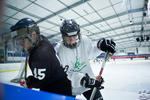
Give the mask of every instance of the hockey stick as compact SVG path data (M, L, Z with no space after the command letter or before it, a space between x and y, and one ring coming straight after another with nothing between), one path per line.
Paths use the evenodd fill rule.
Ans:
M24 79L28 78L27 77L27 66L28 60L28 56L26 54L25 66L25 74Z
M19 82L21 82L22 78L22 76L24 80L25 79L27 78L27 68L28 58L26 54L25 65L24 66L24 70L21 74L21 78L20 76ZM25 74L24 77L23 76L23 74Z
M104 68L106 62L109 57L109 52L106 52L104 59L102 63L102 67L101 68L98 76L97 79L99 81L103 72ZM95 86L90 97L90 100L94 100L93 99L97 90L97 88Z
M20 73L18 78L15 78L10 81L11 82L16 83L20 83L23 78L24 80L27 76L27 67L28 57L26 55L26 57L23 63L24 63L23 68L21 66L21 69L19 73Z
M25 65L24 69L25 75L24 76L24 80L20 81L20 85L24 87L25 88L32 88L28 86L26 82L27 76L27 68L28 56L26 55Z

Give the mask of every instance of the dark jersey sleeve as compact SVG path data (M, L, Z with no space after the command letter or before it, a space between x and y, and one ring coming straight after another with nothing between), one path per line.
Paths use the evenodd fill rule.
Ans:
M50 86L50 84L55 84L55 81L65 78L66 76L55 54L54 48L48 43L46 42L41 42L39 46L34 50L33 51L30 56L29 61L29 65L33 74L35 78L35 79L30 81L32 81L31 83L33 84L31 84L33 88L41 88L46 86Z

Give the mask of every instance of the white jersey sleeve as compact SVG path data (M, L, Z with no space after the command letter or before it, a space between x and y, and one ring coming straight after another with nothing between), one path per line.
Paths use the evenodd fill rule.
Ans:
M97 48L97 43L92 42L87 36L82 36L83 40L84 38L85 46L87 47L85 47L87 50L88 55L89 53L88 59L94 59L95 58L103 52Z

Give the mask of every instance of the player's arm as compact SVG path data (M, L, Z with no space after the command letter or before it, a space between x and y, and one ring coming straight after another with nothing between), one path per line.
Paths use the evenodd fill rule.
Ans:
M34 62L30 62L33 63L34 67L34 68L31 69L33 74L33 76L29 76L26 80L27 85L28 85L34 88L40 88L40 87L45 85L49 83L51 83L51 78L53 71L52 63L53 63L51 59L53 59L53 55L49 52L51 51L47 51L46 50L42 51L38 53L36 53L37 55L32 59L36 61Z

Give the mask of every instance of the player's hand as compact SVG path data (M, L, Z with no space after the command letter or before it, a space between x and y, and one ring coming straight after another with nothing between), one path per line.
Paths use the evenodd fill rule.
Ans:
M102 77L101 76L100 81L94 79L89 77L89 76L86 72L85 76L81 79L81 84L83 87L90 88L94 88L95 87L100 88L102 84L104 81Z
M28 87L26 83L25 79L23 79L20 81L20 85L25 88L29 88Z
M116 45L114 41L112 40L107 40L103 38L99 40L97 44L98 49L103 50L101 51L109 52L113 54L116 52L115 47Z
M35 80L37 79L33 76L28 76L26 79L26 83L28 87L33 87L33 84L37 82Z
M25 79L23 79L20 81L20 85L26 88L32 88L32 82L34 78L33 76L30 76Z

